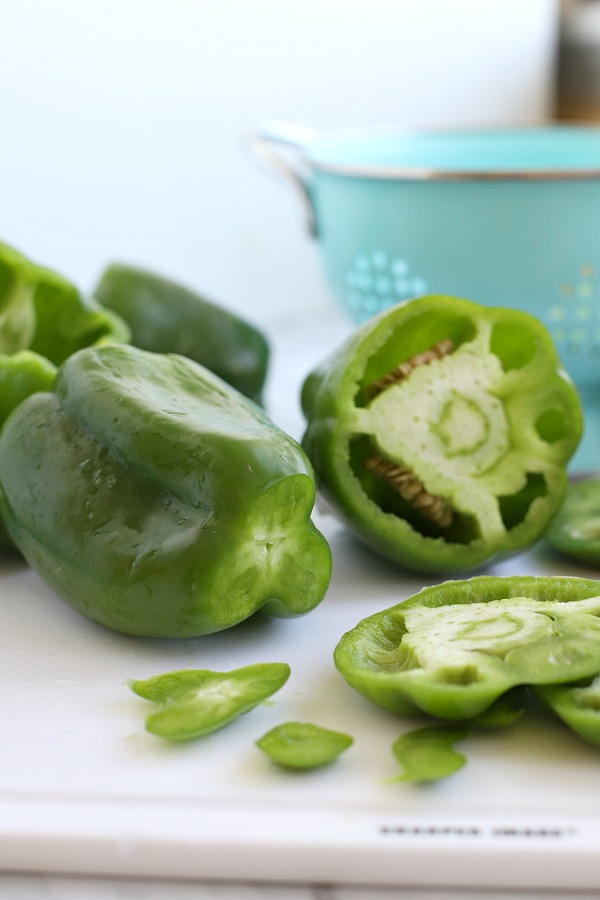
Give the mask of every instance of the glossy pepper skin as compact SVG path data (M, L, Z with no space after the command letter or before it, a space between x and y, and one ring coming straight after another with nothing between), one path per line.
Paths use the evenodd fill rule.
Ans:
M129 345L108 344L74 353L58 370L53 392L33 394L12 413L0 436L0 507L10 535L32 568L76 610L107 627L130 634L166 637L194 636L227 629L263 608L275 616L300 616L320 602L330 581L331 561L329 546L310 521L315 491L313 469L299 445L272 424L261 409L206 369L183 356L149 353Z
M487 307L452 297L430 295L393 307L367 322L304 380L302 402L307 425L302 444L313 464L321 491L333 510L377 552L405 568L424 573L466 572L496 557L508 556L529 547L540 537L559 508L567 487L566 465L577 446L582 430L581 408L576 390L563 372L548 332L536 319L520 311Z
M593 676L600 672L600 581L580 578L519 576L509 577L480 576L465 580L447 582L424 589L403 602L365 618L343 636L334 651L335 665L349 684L375 704L404 716L425 712L440 718L462 720L479 716L516 686L558 685Z
M183 286L146 270L115 263L107 267L94 291L94 297L104 308L112 310L126 321L131 330L131 342L138 347L151 351L184 355L202 364L249 398L260 403L267 375L269 356L268 342L262 332L236 315Z

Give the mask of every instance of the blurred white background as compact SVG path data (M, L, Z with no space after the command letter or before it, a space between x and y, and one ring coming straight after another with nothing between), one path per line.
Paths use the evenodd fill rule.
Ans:
M297 0L43 0L2 0L0 31L0 238L59 271L89 291L106 263L115 260L145 265L183 282L264 326L284 312L329 302L315 246L305 232L301 209L292 190L266 172L244 147L244 137L263 119L282 119L321 130L373 124L528 123L546 119L551 111L559 0Z

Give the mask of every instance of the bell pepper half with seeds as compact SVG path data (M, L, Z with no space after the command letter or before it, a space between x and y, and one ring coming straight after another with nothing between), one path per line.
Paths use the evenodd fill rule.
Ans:
M423 573L450 573L470 570L494 558L512 555L532 545L543 533L561 506L567 485L566 466L581 437L583 415L576 390L562 369L549 333L537 319L522 311L482 306L467 300L438 295L419 298L389 309L365 323L307 377L302 388L302 405L307 424L302 443L315 469L321 493L332 509L376 551L405 568Z
M111 310L125 320L131 330L131 343L145 350L167 353L178 353L191 358L205 366L249 398L261 404L268 369L269 347L267 339L259 329L232 312L180 284L153 272L114 262L105 269L94 291L94 298L105 310Z
M130 337L130 329L121 317L82 295L76 286L59 274L35 263L8 245L0 242L0 355L9 356L25 350L35 353L58 366L71 354L84 347L109 341L126 342Z
M59 367L52 391L33 393L14 410L0 433L0 509L10 536L31 567L71 606L97 623L128 634L162 637L190 637L225 630L261 610L276 616L296 616L309 611L323 599L331 575L331 554L327 542L310 521L316 491L313 470L302 448L268 419L262 409L205 368L184 356L152 353L123 343L81 349Z

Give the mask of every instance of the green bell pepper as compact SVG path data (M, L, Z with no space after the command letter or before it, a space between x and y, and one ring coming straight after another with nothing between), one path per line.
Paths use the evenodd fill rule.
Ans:
M445 719L471 719L490 709L501 696L518 685L560 684L590 677L600 672L600 581L565 577L508 577L479 576L465 581L448 582L425 589L403 602L368 617L343 636L334 651L335 666L350 685L375 704L402 715L412 715L420 711Z
M175 637L199 635L229 628L262 608L277 616L297 616L313 608L324 596L332 570L329 546L310 520L315 494L314 474L307 458L298 443L278 429L259 407L199 364L182 356L152 353L124 344L106 344L72 354L58 370L53 391L31 395L13 411L0 435L0 509L11 537L33 569L76 610L101 624L130 634Z
M31 351L24 350L11 355L0 355L0 429L14 408L20 404L25 398L38 391L46 391L51 390L57 369L49 360ZM16 549L0 517L0 548L13 551Z
M113 263L103 273L94 291L95 298L102 306L115 312L127 322L131 330L131 342L140 348L156 352L177 353L191 358L205 366L248 397L260 403L267 374L269 355L268 341L259 330L239 317L181 285L158 275L141 269Z
M12 410L33 392L51 390L57 370L56 366L48 359L30 350L23 350L11 355L0 355L0 425L5 422Z
M107 340L124 341L129 340L129 330L126 324L116 315L83 298L77 288L57 273L35 264L10 246L0 242L0 428L14 408L33 392L51 390L57 367L69 355L82 347ZM4 526L0 522L0 546L14 550L14 546Z
M538 320L521 311L486 307L453 297L429 296L395 306L364 324L304 381L302 403L307 425L302 444L313 464L321 492L333 511L378 553L407 568L423 573L468 571L495 557L509 556L533 544L541 536L560 506L567 486L566 465L577 446L582 430L582 413L576 390L562 370L549 334Z
M0 243L0 354L11 355L26 349L41 355L57 366L73 353L84 347L110 341L128 342L130 335L129 328L121 318L110 310L105 310L93 300L83 297L76 287L54 271L35 264L8 245Z

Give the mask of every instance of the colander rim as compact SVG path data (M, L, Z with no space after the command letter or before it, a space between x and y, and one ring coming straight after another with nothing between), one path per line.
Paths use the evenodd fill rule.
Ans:
M403 126L366 127L342 129L318 134L303 147L303 156L307 165L313 170L327 174L378 180L419 181L572 181L593 180L600 179L600 162L596 165L507 167L495 166L490 168L429 166L406 164L380 164L353 162L340 162L319 158L318 153L331 144L343 140L351 140L357 137L396 135L405 138L474 137L539 135L543 136L572 133L580 135L585 133L597 136L600 145L600 126L595 123L578 123L571 122L523 126L502 126L423 129L409 129Z

